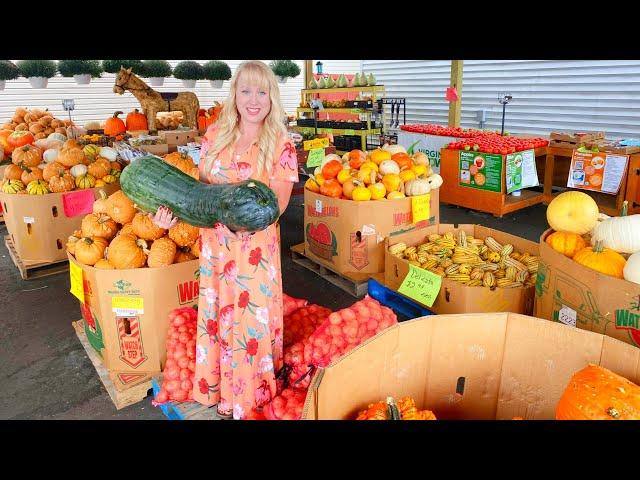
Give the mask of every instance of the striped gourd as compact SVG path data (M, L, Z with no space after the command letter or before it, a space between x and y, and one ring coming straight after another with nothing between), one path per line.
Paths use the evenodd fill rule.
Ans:
M407 249L407 245L403 242L398 243L390 246L389 248L389 252L394 255L401 253L402 253Z
M451 275L456 273L459 271L460 265L458 264L453 264L451 265L445 269L445 273L448 275Z
M496 285L496 281L494 276L493 273L489 272L485 272L483 277L482 282L485 287L492 287Z
M482 285L482 281L478 279L473 279L465 283L465 285L470 286L480 286Z
M452 275L447 275L446 279L447 278L451 280L461 282L465 282L470 281L470 279L469 275L458 274L454 274Z
M522 271L526 271L527 267L523 264L520 262L509 257L503 257L503 261L506 266L512 266L516 268L517 270Z
M500 253L502 256L509 256L514 250L514 249L513 245L509 244L505 244L501 250Z
M493 251L492 251L488 253L488 255L487 259L489 262L496 263L500 262L502 257L501 257L500 253Z
M498 253L500 253L503 247L502 245L493 238L491 237L486 237L485 239L485 243L491 251Z
M505 274L505 278L512 281L515 280L517 273L518 272L516 268L511 266L510 266L506 268Z

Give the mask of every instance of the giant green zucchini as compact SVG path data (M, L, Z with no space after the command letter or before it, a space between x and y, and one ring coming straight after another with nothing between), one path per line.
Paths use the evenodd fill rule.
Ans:
M126 196L135 203L138 208L153 213L162 205L169 207L177 218L193 226L208 228L219 222L225 225L232 231L256 232L264 229L276 221L280 213L277 198L274 192L263 183L253 180L232 184L205 184L198 181L157 157L149 155L136 159L122 171L120 178L121 187Z

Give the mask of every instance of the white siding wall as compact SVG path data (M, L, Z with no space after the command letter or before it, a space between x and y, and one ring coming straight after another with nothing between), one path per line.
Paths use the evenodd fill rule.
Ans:
M463 127L480 127L475 117L478 110L487 108L487 122L483 128L500 129L502 108L497 101L498 92L509 91L515 100L507 106L505 129L514 133L522 132L545 135L554 130L603 130L611 137L640 136L640 61L598 60L591 61L497 60L465 60L464 64L461 123ZM449 103L443 98L450 79L450 61L362 60L362 70L375 73L379 83L385 84L387 96L407 97L407 123L430 123L447 124Z

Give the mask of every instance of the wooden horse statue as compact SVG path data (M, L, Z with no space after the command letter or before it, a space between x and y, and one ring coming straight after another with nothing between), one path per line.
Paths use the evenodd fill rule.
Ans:
M127 90L131 92L138 100L147 119L149 131L156 131L156 116L158 112L182 111L184 116L184 121L186 125L193 129L197 129L197 113L199 109L199 102L197 96L191 92L171 93L163 92L161 93L154 90L132 72L132 68L126 69L122 67L116 77L115 84L113 89L114 93L122 95Z

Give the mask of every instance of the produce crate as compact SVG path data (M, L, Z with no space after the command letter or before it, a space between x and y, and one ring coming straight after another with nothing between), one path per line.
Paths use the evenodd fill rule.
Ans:
M35 262L23 260L20 257L14 246L13 241L9 235L4 237L5 245L14 264L19 269L22 280L31 280L45 277L65 272L69 270L69 265L67 260L60 260L52 262Z
M373 298L377 300L382 304L390 308L395 312L401 314L408 319L421 317L434 314L426 308L409 299L386 287L378 281L372 278L368 282L368 294Z
M166 417L170 420L224 420L217 415L217 410L216 406L208 407L196 402L167 402L158 406ZM154 398L160 392L162 381L162 376L152 378L151 382Z

